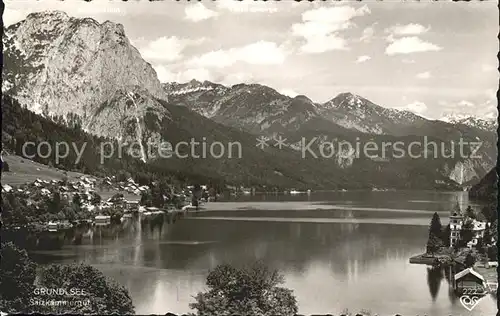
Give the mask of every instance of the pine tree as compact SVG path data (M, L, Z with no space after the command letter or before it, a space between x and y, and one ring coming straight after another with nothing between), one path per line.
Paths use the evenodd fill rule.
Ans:
M466 217L468 217L472 219L476 219L476 216L474 211L471 206L468 206L465 212Z
M438 251L440 247L444 246L443 245L442 240L436 236L431 234L429 237L429 238L426 249L427 253L431 253L432 254Z
M437 212L436 211L433 215L430 226L429 233L429 234L433 234L434 236L439 237L441 236L442 229L442 225L440 219L440 218Z
M439 215L435 212L431 220L429 231L429 238L427 244L427 253L435 253L439 248L443 246L442 233L442 226Z
M465 259L465 263L464 263L467 269L468 268L473 267L476 261L476 258L474 256L469 253L466 257Z

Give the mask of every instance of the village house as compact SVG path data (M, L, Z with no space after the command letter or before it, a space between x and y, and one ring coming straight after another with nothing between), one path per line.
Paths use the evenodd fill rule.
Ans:
M473 227L472 232L473 230L473 235L472 240L466 245L470 248L471 248L477 245L479 240L483 238L485 230L486 230L486 224L487 223L475 220L473 222Z
M139 202L139 200L125 200L125 208L126 206L127 210L134 211L138 210Z
M111 223L111 217L107 215L99 215L95 216L95 223L98 225L106 225Z
M12 186L11 186L7 184L3 184L2 187L2 193L7 193L12 191L13 190Z
M58 225L56 222L52 222L50 221L47 225L48 231L53 232L57 231Z
M454 247L460 239L460 234L463 227L464 221L464 216L460 214L455 213L450 216L450 247ZM473 235L471 241L466 245L471 248L477 245L479 240L484 237L484 232L486 229L486 223L484 222L478 221L474 219L472 222L472 227Z
M113 207L114 205L114 203L109 201L104 201L106 202L102 202L100 205L100 208L104 210L104 209L108 209Z

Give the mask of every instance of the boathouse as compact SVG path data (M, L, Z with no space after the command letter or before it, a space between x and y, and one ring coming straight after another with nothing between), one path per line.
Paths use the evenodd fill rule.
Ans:
M468 268L454 275L454 286L456 291L460 292L464 292L464 290L474 290L474 292L480 292L484 291L487 287L486 286L486 282L483 276L472 268Z

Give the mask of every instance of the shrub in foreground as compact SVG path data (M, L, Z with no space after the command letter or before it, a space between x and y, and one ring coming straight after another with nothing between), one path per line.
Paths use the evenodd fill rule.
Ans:
M278 271L272 270L260 263L256 263L250 266L240 269L234 267L226 264L217 266L214 270L209 273L206 283L208 287L208 291L198 293L195 297L196 302L190 304L190 308L196 310L197 315L296 315L298 311L296 298L294 296L292 290L278 286L284 282L284 278Z
M18 248L12 243L2 243L0 270L0 305L2 312L13 313L74 314L134 314L134 306L127 290L102 274L98 269L84 264L64 265L50 265L46 267L39 267L29 259L27 252ZM62 293L46 293L42 291L65 291Z

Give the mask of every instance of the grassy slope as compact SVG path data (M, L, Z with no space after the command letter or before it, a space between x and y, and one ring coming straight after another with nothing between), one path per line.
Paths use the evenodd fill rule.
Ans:
M7 184L13 186L17 186L35 181L37 179L50 181L51 180L63 180L66 176L69 181L76 181L83 175L95 178L95 176L87 175L82 173L70 171L66 172L63 170L52 167L15 155L7 155L2 158L9 164L10 172L2 172L1 180L2 184ZM127 200L139 200L140 196L135 195L128 192L112 189L109 190L96 188L97 193L104 199L107 199L117 193L122 193Z
M67 175L69 181L73 181L85 174L81 173L68 171L66 175L63 170L52 167L15 155L7 155L3 157L4 161L8 163L10 170L9 172L2 172L2 184L7 184L15 186L34 181L38 178L42 180L61 180Z

